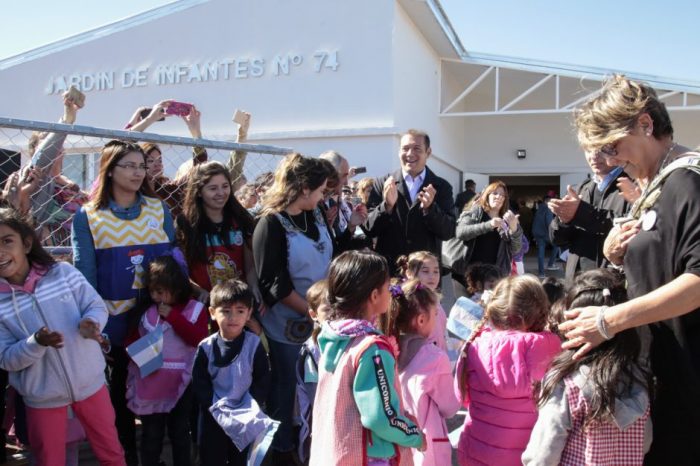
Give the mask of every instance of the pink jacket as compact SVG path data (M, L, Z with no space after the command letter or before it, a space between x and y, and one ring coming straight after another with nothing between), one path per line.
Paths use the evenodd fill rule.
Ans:
M438 347L445 352L447 352L446 336L447 332L447 316L445 311L440 303L438 303L437 308L437 313L435 325L430 337L434 341L435 341Z
M462 373L462 366L466 364L467 376L467 389L463 403L469 412L465 419L465 425L458 444L459 465L521 465L521 457L537 419L537 411L532 392L533 383L542 379L552 360L560 351L561 340L551 332L534 333L486 328L467 348L466 358L460 358L457 369L457 375ZM455 388L458 394L458 378L455 378Z
M414 466L445 466L451 464L451 451L445 419L454 416L461 406L452 389L452 369L447 354L429 339L413 335L402 335L400 339L401 345L399 360L399 379L406 412L414 417L425 435L427 447L424 453L412 448Z

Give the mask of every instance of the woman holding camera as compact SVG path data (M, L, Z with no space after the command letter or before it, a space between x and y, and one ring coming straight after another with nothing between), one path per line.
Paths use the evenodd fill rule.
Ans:
M467 267L472 264L482 263L495 265L500 271L501 276L507 276L511 274L513 256L519 252L522 246L523 231L518 222L518 218L509 208L509 199L507 187L502 181L496 181L487 186L469 210L463 211L457 221L455 241L463 241L466 245L466 256L464 260ZM464 276L453 272L452 276L455 287L455 293L458 297L467 295Z
M577 111L576 120L579 142L585 150L600 150L606 157L608 164L624 166L627 172L635 175L643 194L632 207L630 220L612 230L609 237L609 260L624 264L630 301L610 307L589 307L567 311L568 321L559 326L569 340L563 347L579 349L575 356L580 358L589 350L623 330L639 327L656 384L652 400L653 442L644 464L666 464L683 465L700 464L700 445L697 441L700 430L700 282L700 155L674 142L672 124L664 104L650 86L616 75L605 83L601 93Z

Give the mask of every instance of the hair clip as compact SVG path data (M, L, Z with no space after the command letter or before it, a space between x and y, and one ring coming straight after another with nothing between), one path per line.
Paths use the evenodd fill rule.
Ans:
M602 291L603 297L611 297L611 292L608 288L604 288Z
M400 285L391 285L390 284L389 289L393 298L397 298L404 295L403 291Z

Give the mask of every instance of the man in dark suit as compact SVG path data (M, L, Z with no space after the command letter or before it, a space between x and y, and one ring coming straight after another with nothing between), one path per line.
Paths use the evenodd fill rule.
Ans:
M603 156L599 153L588 152L585 157L593 173L593 178L587 178L577 189L567 186L567 194L561 199L551 199L549 206L555 216L548 228L551 240L557 246L570 249L566 266L566 278L570 283L577 272L590 270L610 265L603 254L603 244L613 225L613 218L625 216L630 206L620 194L617 188L618 179L627 177L622 167L611 167L607 165Z
M426 133L415 130L408 130L400 139L399 158L401 169L390 175L375 180L368 204L369 213L366 225L369 236L377 238L375 251L387 258L393 274L396 270L396 259L401 255L422 250L430 251L440 259L441 242L454 237L455 229L454 204L451 184L434 174L425 164L431 155L430 138Z

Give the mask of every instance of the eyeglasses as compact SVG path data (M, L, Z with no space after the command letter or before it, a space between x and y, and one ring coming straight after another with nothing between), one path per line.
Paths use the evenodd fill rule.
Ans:
M598 149L598 153L599 153L606 157L614 157L618 156L618 151L617 147L622 139L621 137L614 142L606 144Z
M144 164L124 163L126 164L114 164L118 167L135 172L140 171L146 171L148 167Z

